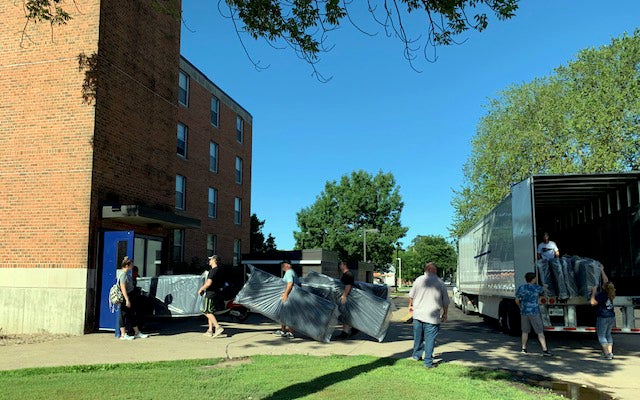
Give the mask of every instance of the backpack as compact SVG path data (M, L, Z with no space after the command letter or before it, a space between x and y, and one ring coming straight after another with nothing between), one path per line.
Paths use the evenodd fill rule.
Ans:
M112 314L116 310L116 306L120 305L124 300L124 297L121 290L120 286L117 281L110 289L109 294L109 303Z

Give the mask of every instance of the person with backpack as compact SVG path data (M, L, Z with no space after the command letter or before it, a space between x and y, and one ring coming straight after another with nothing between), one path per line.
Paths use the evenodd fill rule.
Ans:
M119 286L124 299L120 306L120 339L124 340L143 339L148 338L148 335L141 332L138 326L136 306L137 301L135 293L135 288L131 274L129 274L133 267L133 262L126 255L116 272L117 284ZM131 331L135 335L128 335Z

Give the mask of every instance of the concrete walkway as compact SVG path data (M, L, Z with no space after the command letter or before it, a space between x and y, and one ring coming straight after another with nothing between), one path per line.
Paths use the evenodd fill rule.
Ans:
M350 340L325 344L306 338L285 339L271 335L277 325L253 313L245 323L232 323L221 320L226 332L221 338L208 338L201 334L207 329L203 318L194 318L153 323L148 326L151 337L125 342L115 339L113 333L97 333L61 339L50 342L0 347L0 370L52 366L87 364L135 362L222 357L234 358L259 354L352 355L369 355L381 357L410 358L413 343L412 325L401 322L407 314L406 299L395 299L400 308L395 311L385 341L381 343L361 333ZM611 361L599 359L595 335L586 336L571 334L548 336L549 346L555 356L551 358L542 358L537 341L532 337L529 342L530 355L519 354L520 339L501 334L484 323L476 316L465 316L455 308L450 311L451 319L445 324L438 338L436 354L444 362L455 362L467 365L523 371L596 388L621 399L638 399L640 388L640 335L618 335L614 337L616 358Z

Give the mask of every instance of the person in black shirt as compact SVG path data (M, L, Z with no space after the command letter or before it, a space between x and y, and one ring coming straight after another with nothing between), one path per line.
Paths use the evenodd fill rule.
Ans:
M208 329L203 336L216 337L218 336L225 330L218 322L214 314L216 310L216 305L218 290L220 286L217 278L216 277L220 269L220 256L214 255L209 258L209 263L210 269L206 280L202 287L198 291L199 296L205 294L202 310L208 321Z
M349 295L355 283L355 280L353 274L349 269L347 263L341 260L338 265L339 270L343 273L340 280L345 287L343 293L340 298L340 306L341 308L345 306ZM345 323L342 328L342 332L335 339L345 339L350 337L357 333L356 329L351 327Z

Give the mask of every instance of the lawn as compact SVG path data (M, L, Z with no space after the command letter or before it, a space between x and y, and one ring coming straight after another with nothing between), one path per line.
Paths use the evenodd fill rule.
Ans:
M504 373L452 364L445 364L433 369L425 369L421 363L405 359L378 358L369 356L340 356L322 357L285 355L287 356L255 356L250 358L227 360L192 360L150 363L42 368L0 372L0 399L92 399L219 399L223 400L246 399L347 399L351 400L368 399L480 399L492 400L503 399L560 399L548 391L519 384Z

